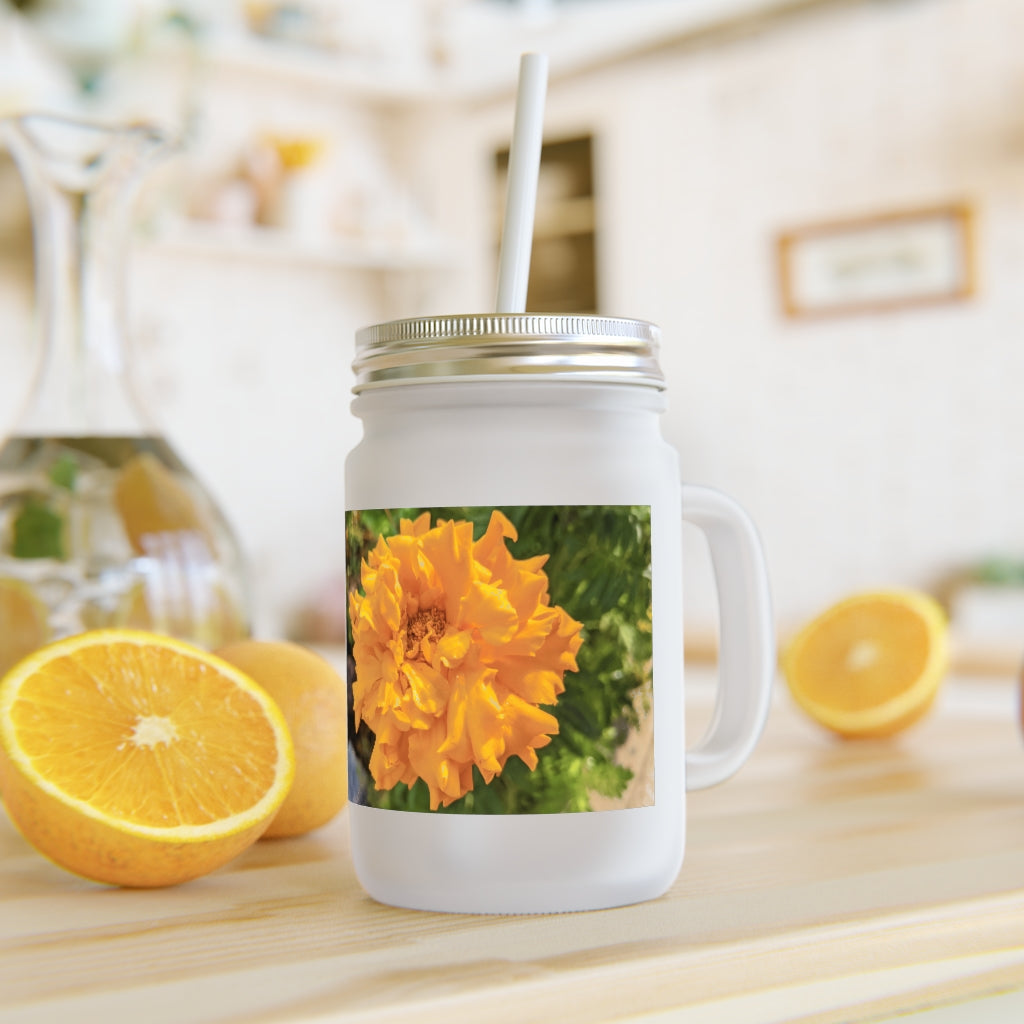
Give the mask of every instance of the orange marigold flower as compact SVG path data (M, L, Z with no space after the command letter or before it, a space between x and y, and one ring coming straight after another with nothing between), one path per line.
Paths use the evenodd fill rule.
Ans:
M558 720L539 705L554 705L564 689L563 673L578 670L575 656L581 645L581 624L549 600L546 555L516 560L505 543L518 537L514 526L500 511L493 512L486 532L474 543L472 522L441 520L431 529L429 512L400 523L400 534L379 541L360 568L363 594L351 593L349 606L356 674L353 689L355 725L364 720L376 736L369 767L378 791L422 778L429 788L431 809L449 805L472 789L474 764L488 784L515 755L532 770L538 763L537 753L558 731Z

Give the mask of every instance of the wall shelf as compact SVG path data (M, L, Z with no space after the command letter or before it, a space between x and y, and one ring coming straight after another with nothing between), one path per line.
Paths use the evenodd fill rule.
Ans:
M268 41L249 35L225 36L202 40L193 57L187 49L169 47L157 52L165 61L193 59L206 71L253 76L287 85L370 101L391 102L407 104L427 100L439 92L433 70L419 62L395 63L290 44Z
M337 270L415 271L446 269L455 263L455 255L449 246L441 240L421 239L406 241L386 241L378 239L304 238L280 229L265 227L228 227L196 221L180 220L161 228L146 241L154 250L191 257L239 260L299 265L313 265Z

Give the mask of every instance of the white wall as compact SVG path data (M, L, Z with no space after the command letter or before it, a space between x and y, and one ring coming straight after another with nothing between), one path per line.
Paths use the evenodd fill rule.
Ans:
M943 575L987 554L1024 552L1024 404L1018 399L1024 366L1024 5L1017 0L906 0L828 5L726 38L709 38L565 78L553 67L546 117L549 138L592 129L596 137L602 311L651 319L663 325L671 405L664 432L679 449L686 478L723 488L749 507L767 545L780 626L784 633L823 604L855 588L892 583L931 586ZM282 632L293 610L342 565L342 461L360 429L348 412L352 337L356 326L388 315L488 309L494 298L492 153L511 133L512 96L428 107L410 112L393 137L393 153L407 162L418 200L438 208L461 253L451 273L421 274L391 287L375 273L144 252L136 264L135 316L143 381L169 434L224 505L253 558L262 633ZM981 292L970 304L805 324L786 322L778 312L772 242L777 231L811 221L967 197L978 212ZM699 543L690 536L689 628L697 634L714 625L713 598ZM16 392L12 374L22 357L6 352L0 399ZM280 96L268 85L265 106L287 114Z
M549 137L590 126L597 134L601 311L653 319L665 329L663 360L672 399L664 430L680 451L685 477L725 489L746 505L760 526L768 553L780 626L784 634L823 605L855 588L892 584L932 587L947 574L990 554L1024 554L1024 406L1019 397L1024 365L1024 9L1017 0L919 0L829 6L727 38L674 47L559 82L554 68L546 118ZM966 198L978 214L980 295L967 304L809 323L786 321L779 312L772 241L778 231L803 224ZM490 248L474 225L484 218L483 197L460 179L448 198L453 217L480 251L480 272L464 279L464 292L445 297L455 307L490 303ZM689 625L696 633L714 625L713 595L698 543L690 537ZM507 102L469 111L475 142L458 130L470 167L511 120ZM474 213L459 220L460 204Z

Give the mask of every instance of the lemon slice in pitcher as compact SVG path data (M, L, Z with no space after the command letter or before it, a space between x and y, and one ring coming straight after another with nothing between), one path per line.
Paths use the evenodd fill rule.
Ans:
M0 577L0 676L22 658L47 642L50 637L48 608L27 583L11 577Z
M133 550L139 554L147 554L146 535L186 531L194 533L211 542L208 527L193 498L183 483L153 453L141 452L129 459L122 469L115 488L115 503Z

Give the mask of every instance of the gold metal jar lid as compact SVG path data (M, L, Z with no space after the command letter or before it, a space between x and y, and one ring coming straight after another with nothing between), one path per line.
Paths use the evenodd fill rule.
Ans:
M355 382L354 392L413 383L477 380L537 379L619 383L663 389L667 386L659 364L660 330L655 324L640 320L595 315L525 313L517 314L470 314L401 319L363 328L356 332Z

